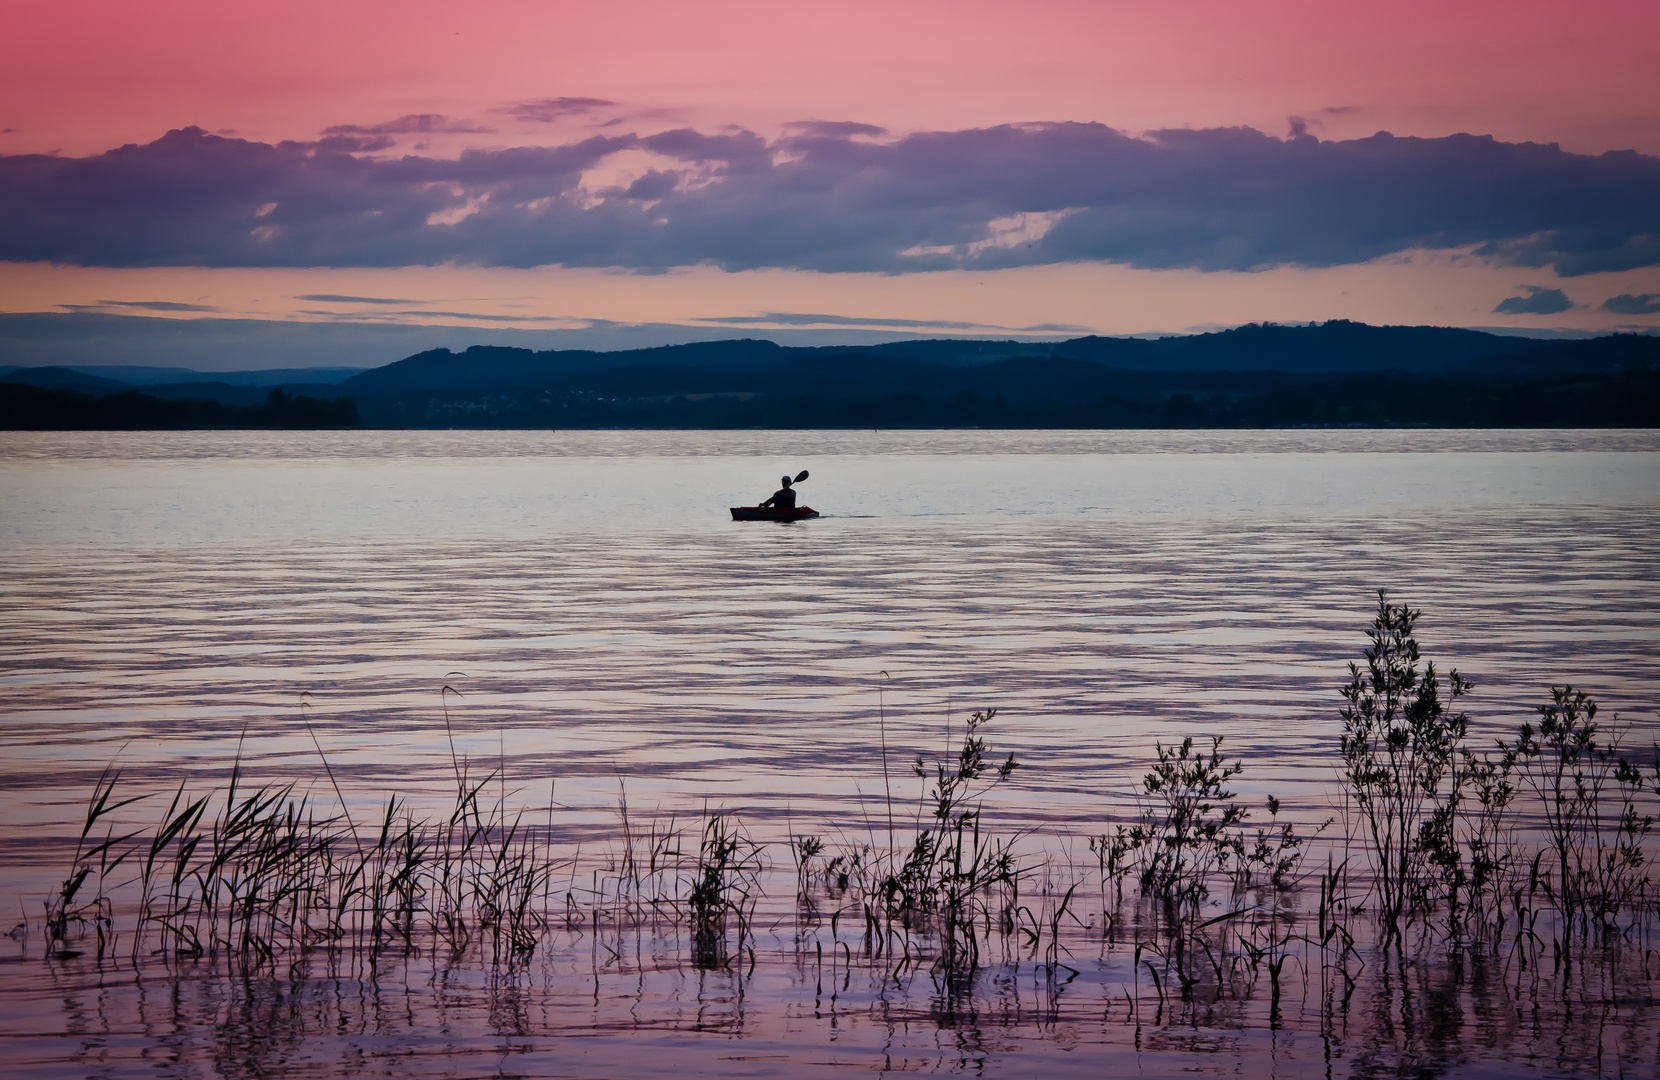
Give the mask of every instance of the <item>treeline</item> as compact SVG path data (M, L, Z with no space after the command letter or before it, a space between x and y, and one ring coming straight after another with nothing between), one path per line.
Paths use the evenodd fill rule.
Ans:
M1660 368L1607 373L1502 379L1463 379L1414 376L1398 373L1369 373L1330 381L1298 380L1261 393L1240 396L1176 394L1165 400L1163 412L1169 427L1265 427L1299 425L1326 425L1470 427L1650 427L1660 425Z
M774 384L743 390L737 373L690 368L653 372L632 369L578 374L557 387L495 392L363 393L330 401L276 389L259 406L158 396L135 390L101 394L0 382L0 430L317 429L370 426L392 428L677 428L692 429L821 428L1264 428L1301 426L1554 427L1660 427L1660 367L1574 374L1448 377L1397 371L1326 375L1277 372L1126 372L1082 363L1020 359L967 369L918 365L885 371L883 378L832 379L798 368L788 380L768 372Z
M0 430L180 430L203 429L315 429L356 427L360 424L355 400L343 396L330 401L271 390L264 405L236 406L208 400L160 398L134 389L100 396L67 389L51 390L20 383L0 383Z
M1153 373L1072 370L1065 379L1048 377L1041 363L1025 362L979 369L932 372L902 387L828 383L743 392L722 389L634 396L621 387L590 387L482 394L363 395L365 419L374 426L488 428L1138 428L1250 428L1306 426L1553 427L1660 427L1660 368L1569 375L1443 377L1401 372L1320 375L1221 372Z

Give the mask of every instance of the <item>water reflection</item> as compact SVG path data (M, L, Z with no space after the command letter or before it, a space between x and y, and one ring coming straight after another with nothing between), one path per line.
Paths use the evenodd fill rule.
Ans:
M512 968L408 959L370 977L347 958L314 959L240 978L205 966L100 970L89 964L31 965L23 987L8 979L12 1065L34 1075L331 1076L369 1071L387 1075L712 1075L747 1070L829 1075L842 1069L981 1075L1013 1069L1024 1075L1178 1074L1382 1077L1462 1075L1485 1061L1548 1076L1641 1075L1655 1067L1660 1013L1648 979L1628 960L1618 964L1620 996L1597 996L1586 986L1554 979L1521 991L1501 957L1474 951L1393 964L1382 953L1353 991L1334 993L1316 980L1292 982L1275 1021L1265 993L1192 1002L1129 996L1131 956L1113 948L1078 963L1078 976L1058 983L1030 964L1003 963L981 970L970 983L948 986L925 972L904 975L856 956L828 983L769 948L755 966L713 972L657 963L650 954L614 957L609 972L594 964L590 943L573 934L546 957Z

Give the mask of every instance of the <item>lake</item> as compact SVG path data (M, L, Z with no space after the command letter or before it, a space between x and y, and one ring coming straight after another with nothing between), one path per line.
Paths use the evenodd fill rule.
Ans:
M262 782L289 782L366 822L394 790L428 813L447 805L458 756L496 771L492 797L533 810L571 870L620 842L619 797L636 816L733 814L770 853L767 875L793 880L787 837L886 838L890 791L908 821L922 789L910 762L949 756L970 711L997 709L984 733L993 754L1015 753L1022 768L984 796L985 826L1015 837L1052 885L1095 865L1085 841L1123 818L1158 743L1218 734L1246 766L1233 785L1255 807L1271 792L1309 828L1333 816L1339 691L1382 590L1418 609L1425 657L1472 677L1471 729L1483 744L1509 733L1563 682L1590 691L1636 747L1660 738L1660 434L1646 431L0 433L0 679L2 904L38 921L41 899L65 873L89 791L112 760L131 794L170 791L120 812L137 827L151 825L180 781L205 793L240 768ZM420 956L383 978L313 970L256 985L41 956L40 939L22 934L0 971L0 1033L31 1075L775 1075L897 1070L1009 1075L1224 1072L1364 1075L1405 1066L1455 1074L1574 1073L1586 1032L1532 1019L1469 972L1420 969L1425 994L1452 992L1461 1024L1440 1039L1357 1018L1338 1031L1319 1010L1270 1023L1261 1000L1145 1017L1122 999L1138 963L1103 946L1073 950L1064 989L1032 957L1004 954L944 1009L926 971L903 978L838 946L851 923L801 925L789 883L762 905L753 959L715 972L686 965L671 932L597 950L600 933L558 929L524 971ZM1607 1072L1656 1070L1653 983L1604 1042ZM824 516L788 525L730 522L726 507L756 502L802 468L801 499Z

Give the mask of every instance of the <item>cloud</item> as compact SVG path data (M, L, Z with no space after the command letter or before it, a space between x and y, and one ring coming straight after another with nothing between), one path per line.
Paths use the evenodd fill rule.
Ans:
M84 311L95 311L122 308L152 311L181 313L188 312L217 312L222 309L215 306L171 301L122 301L98 300L95 304L85 305L57 305L69 310Z
M298 314L325 318L333 321L360 322L415 320L437 318L506 323L568 323L573 321L567 316L512 315L434 310L418 310L351 312L343 312L328 310L298 309Z
M769 325L927 328L961 330L991 330L1029 333L1038 332L1094 333L1093 328L1074 324L1042 324L1025 327L1014 327L976 322L895 318L857 317L830 314L767 312L752 316L703 317L691 320L695 322L737 326Z
M1215 272L1354 264L1409 250L1470 250L1494 262L1573 275L1660 265L1660 159L1631 152L1584 155L1464 134L1441 138L1279 139L1248 128L1157 131L1135 137L1098 124L1036 123L869 139L866 127L806 122L774 140L737 128L711 134L685 127L644 136L621 130L559 145L466 150L454 157L365 155L379 124L309 142L260 143L188 128L94 156L0 155L0 259L108 266L389 266L458 263L518 267L558 265L654 272L691 265L894 273L1091 262ZM656 175L620 180L606 162L625 151L651 153Z
M491 129L469 121L457 120L438 114L411 114L393 120L373 125L336 125L324 129L324 136L381 136L408 134L489 133Z
M505 113L520 121L534 123L553 123L570 116L587 115L601 109L617 106L618 102L592 97L557 97L535 99L519 102L493 110Z
M1562 290L1537 286L1521 286L1527 291L1527 295L1508 298L1500 302L1494 309L1494 313L1510 315L1524 315L1528 314L1545 315L1557 314L1572 309L1573 303Z
M1639 315L1660 314L1660 294L1622 294L1607 299L1602 306L1603 310L1612 313L1626 315Z
M486 314L488 313L441 311L422 310L389 313L395 316L405 316L413 318L427 318L434 317L511 323L522 322L569 322L568 317L558 316Z
M809 135L827 137L881 136L888 134L888 129L870 124L847 121L830 121L806 120L793 122L783 125L786 129Z
M308 294L294 297L294 299L313 302L388 305L404 305L426 303L422 301L406 299L367 297L332 294Z

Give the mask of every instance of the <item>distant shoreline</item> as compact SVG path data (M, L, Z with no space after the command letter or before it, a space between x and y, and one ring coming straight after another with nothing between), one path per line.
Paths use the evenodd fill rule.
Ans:
M235 406L209 400L160 398L134 389L99 396L70 389L51 390L22 383L0 382L0 430L69 431L163 430L342 429L359 426L355 402L343 397L330 401L289 394L280 389L270 391L264 405Z
M528 403L509 395L371 397L363 411L356 397L321 398L273 390L262 405L234 405L206 399L161 397L133 389L103 395L0 381L0 430L209 430L213 429L534 430L861 430L1025 430L1080 429L1118 430L1332 428L1660 428L1660 368L1631 371L1502 379L1456 379L1385 371L1338 377L1272 377L1245 389L1200 388L1149 394L1104 395L1092 401L1021 401L971 392L932 396L920 392L837 397L815 394L691 394L628 398L572 393ZM402 412L413 422L389 422Z
M1381 326L1335 320L1300 326L1256 324L1216 333L1147 340L1090 336L1045 343L957 339L836 347L785 347L764 339L740 339L611 352L473 346L460 353L437 347L330 382L301 368L249 373L238 383L183 369L154 369L183 380L137 386L86 368L13 368L0 375L0 429L330 428L543 430L954 429L1249 429L1306 427L1575 428L1660 428L1660 337L1624 333L1570 341L1521 339L1456 328Z

